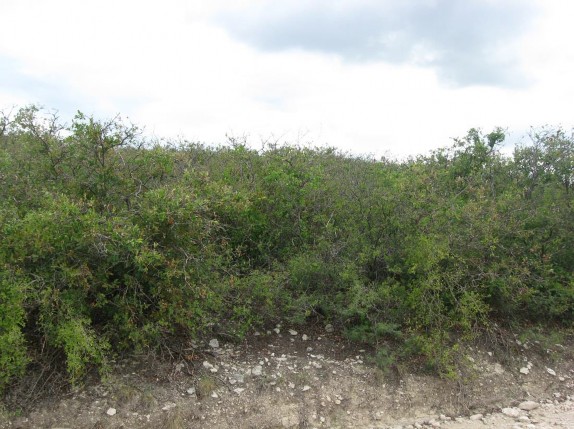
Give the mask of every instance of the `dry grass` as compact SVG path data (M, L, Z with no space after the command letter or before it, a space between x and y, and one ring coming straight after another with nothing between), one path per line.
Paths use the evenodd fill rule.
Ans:
M213 377L209 376L202 376L197 383L196 389L196 393L199 399L202 399L209 396L213 391L217 389L218 385L217 379Z
M134 401L139 395L139 390L133 386L129 385L121 384L116 390L114 396L117 401L123 404L128 404Z
M184 429L184 420L181 412L177 407L169 412L166 416L162 425L162 429Z
M156 399L150 390L146 390L141 393L141 395L139 399L138 406L144 411L148 411L152 409L157 404L157 400Z

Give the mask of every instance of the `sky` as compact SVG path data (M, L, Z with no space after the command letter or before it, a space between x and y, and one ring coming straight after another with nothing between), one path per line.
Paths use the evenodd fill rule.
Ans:
M33 103L58 112L62 120L70 122L76 110L103 120L119 115L142 127L150 135L171 139L181 138L211 144L226 143L228 136L243 140L256 149L265 142L334 147L359 155L404 157L451 145L453 137L463 137L472 126L488 132L498 126L507 130L507 143L524 142L531 127L560 126L569 129L573 127L574 75L574 2L563 0L171 0L156 1L140 0L0 0L0 110L7 111Z

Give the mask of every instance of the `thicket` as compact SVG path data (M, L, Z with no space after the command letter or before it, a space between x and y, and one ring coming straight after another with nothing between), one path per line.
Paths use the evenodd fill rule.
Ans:
M354 340L373 342L383 365L403 356L416 356L445 375L452 371L459 343L498 326L526 327L535 324L571 326L574 319L574 138L561 129L533 130L531 144L516 147L511 157L498 152L505 133L498 129L485 135L474 129L447 148L401 162L349 155L333 149L268 145L259 151L235 140L223 147L148 141L137 128L118 117L103 122L79 113L70 125L62 124L56 115L28 107L0 118L0 391L18 380L32 366L58 355L65 364L70 381L77 384L91 367L105 372L110 358L118 353L167 347L170 338L199 337L210 333L237 339L254 329L285 320L296 325L315 317L336 325Z

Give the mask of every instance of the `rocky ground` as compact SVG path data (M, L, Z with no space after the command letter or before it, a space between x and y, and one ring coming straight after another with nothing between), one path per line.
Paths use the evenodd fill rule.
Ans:
M69 393L36 401L32 407L21 412L13 409L0 413L0 428L98 429L258 428L415 428L438 427L453 429L464 428L574 428L574 368L570 346L514 343L510 352L483 346L468 349L468 374L466 382L441 380L434 376L393 371L385 373L371 363L371 350L361 348L340 338L330 325L301 333L280 325L273 330L253 335L243 344L226 344L220 339L213 339L206 344L189 344L181 358L170 362L144 357L117 363L111 377L104 382L93 383Z

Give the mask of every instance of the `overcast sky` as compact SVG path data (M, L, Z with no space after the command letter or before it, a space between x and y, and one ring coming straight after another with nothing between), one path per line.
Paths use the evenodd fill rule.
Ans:
M508 129L511 141L519 140L531 127L547 124L571 128L574 122L574 2L563 0L177 0L152 1L0 0L0 110L33 103L57 110L68 122L77 110L105 119L119 113L159 137L183 136L189 140L223 144L227 136L246 136L253 147L260 148L262 140L333 146L360 154L406 156L449 145L452 137L463 136L470 127L479 127L488 132L497 125Z

